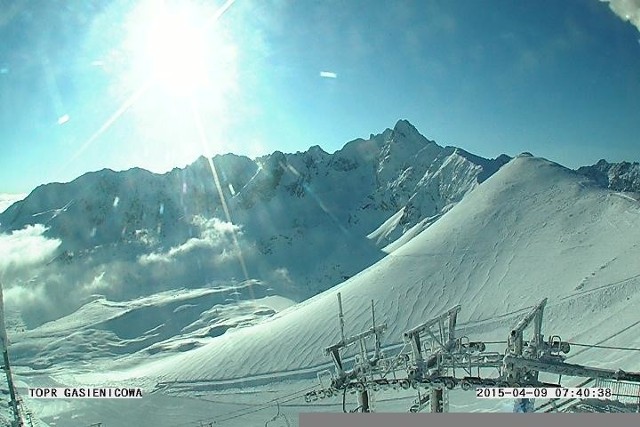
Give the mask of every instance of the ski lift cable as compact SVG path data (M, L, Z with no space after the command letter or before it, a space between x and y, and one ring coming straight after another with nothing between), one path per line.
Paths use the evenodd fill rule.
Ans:
M261 404L247 404L255 408L250 410L244 409L229 412L222 416L214 417L206 419L195 420L187 423L179 424L179 426L193 425L195 423L211 420L213 423L222 422L238 418L276 406L274 404L286 403L301 397L308 390L315 388L315 385L280 397L272 399ZM607 346L595 344L590 344L567 342L571 345L589 348L598 348L614 350L629 351L640 351L640 348L623 347L613 346ZM503 344L507 341L485 341L486 344ZM346 409L343 402L343 410Z
M266 403L250 405L254 408L246 408L228 413L221 416L211 418L220 421L225 421L241 417L257 412L271 408L275 406L273 400ZM299 398L303 396L305 392L298 392L298 395L295 395L288 398L279 400L278 407L280 403L286 403ZM311 389L310 388L304 391Z
M272 423L280 419L284 420L285 423L287 427L289 427L290 423L288 419L285 414L281 412L280 405L279 401L276 401L277 407L277 414L272 418L265 423L265 427L267 427Z
M199 423L211 423L216 424L242 417L268 409L277 406L273 403L279 403L282 408L282 403L287 403L303 396L307 391L317 387L315 386L306 388L284 396L289 398L282 399L282 397L273 399L262 404L255 404L247 403L253 408L246 408L230 412L221 416L217 416L208 418L203 418L173 425L177 427L200 425ZM399 398L385 399L382 401L389 401L404 400L405 398ZM346 401L345 404L345 412L349 412L346 409ZM346 390L344 390L345 394L346 396Z
M228 421L233 419L238 418L268 409L274 406L273 404L269 404L262 407L258 407L241 414L237 414L229 417L223 418L219 417L217 418L211 418L219 422ZM298 396L293 396L280 402L285 403L299 398L303 396L303 393Z
M272 399L261 404L247 404L253 407L252 409L246 408L237 410L226 413L226 414L208 418L194 420L174 425L175 427L190 426L203 422L213 422L214 424L238 418L268 409L277 405L274 404L286 403L301 397L308 391L317 387L314 385L280 397Z
M614 350L631 351L640 351L640 348L623 347L611 346L598 345L594 344L590 344L578 343L568 342L569 345L575 346L591 348L595 348L610 349Z

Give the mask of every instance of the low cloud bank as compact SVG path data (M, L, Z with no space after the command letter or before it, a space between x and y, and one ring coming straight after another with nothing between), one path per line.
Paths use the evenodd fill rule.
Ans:
M44 236L46 229L41 223L34 225L30 225L23 229L14 231L9 234L0 234L0 278L9 275L14 274L23 270L48 261L52 259L61 243L59 239L49 239Z
M197 216L194 220L194 225L200 229L200 236L191 238L181 245L174 247L165 252L155 252L148 254L144 254L139 257L139 262L143 265L149 265L155 263L167 263L178 260L182 257L192 254L197 250L208 249L219 253L213 257L219 261L223 261L235 256L237 256L233 238L234 234L238 236L242 235L240 227L236 225L214 218L208 220Z
M4 212L6 209L14 203L23 199L26 197L26 194L14 194L0 193L0 213Z

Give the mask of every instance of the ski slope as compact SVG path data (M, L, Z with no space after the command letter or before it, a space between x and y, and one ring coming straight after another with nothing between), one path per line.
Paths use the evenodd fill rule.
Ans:
M342 293L347 333L356 333L369 327L369 301L375 300L379 320L389 322L388 343L398 343L403 331L459 303L464 306L459 320L474 330L490 332L499 326L507 326L521 310L536 303L543 297L550 298L545 327L568 339L599 340L640 319L630 308L637 299L640 286L640 272L637 262L640 252L640 204L591 185L586 179L563 167L542 159L519 156L478 188L427 230L376 264L346 282L254 327L227 333L206 346L154 364L149 371L163 380L226 380L300 370L328 362L320 350L338 340L336 292ZM612 321L612 313L626 313L630 316ZM471 327L482 321L487 327Z
M473 191L433 225L371 267L334 288L286 309L252 326L228 329L224 334L201 341L199 346L150 356L145 352L132 353L100 368L102 372L93 371L90 365L73 372L68 364L64 371L27 372L19 378L26 383L38 381L69 385L137 385L149 392L162 382L162 389L146 396L141 403L117 401L70 401L62 408L59 401L29 401L32 408L50 421L57 417L59 425L86 425L88 414L102 414L100 420L111 418L111 425L131 425L130 420L152 411L145 425L197 425L199 419L230 426L261 425L276 413L276 398L292 425L297 425L297 413L316 410L342 411L341 402L336 398L310 406L303 403L303 392L316 384L315 373L330 366L321 349L339 340L336 294L342 293L347 334L354 334L370 327L370 299L375 300L377 321L389 324L384 344L391 355L403 331L457 304L463 304L458 323L462 333L474 339L505 340L509 329L533 305L544 297L550 298L544 315L543 334L558 335L571 342L640 348L640 316L637 311L640 295L640 204L633 198L595 186L587 178L548 160L520 155ZM574 346L567 361L614 369L640 370L638 353ZM509 404L502 401L478 401L461 391L451 393L451 411L509 411ZM387 411L406 411L413 395L381 395L375 408Z

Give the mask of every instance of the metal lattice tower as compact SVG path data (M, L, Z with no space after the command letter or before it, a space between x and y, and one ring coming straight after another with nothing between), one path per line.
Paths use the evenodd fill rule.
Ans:
M304 398L307 403L336 395L340 392L358 392L360 408L364 413L369 411L370 392L382 389L416 389L418 396L408 411L417 412L429 407L432 412L447 412L448 391L457 387L467 391L475 387L563 387L560 383L563 375L589 378L580 387L595 379L604 379L629 382L640 385L640 372L628 372L566 363L564 354L570 353L570 345L555 334L545 341L542 331L542 318L547 299L543 299L526 314L510 331L504 353L486 351L486 344L481 341L471 341L465 336L458 337L456 330L457 315L462 307L458 305L439 315L403 333L404 346L395 357L387 358L381 351L380 336L387 325L376 325L372 302L373 326L368 330L348 338L344 334L344 319L340 294L338 295L341 341L325 349L325 353L333 358L336 369L334 375L327 371L332 378L330 385L307 393ZM357 342L361 347L351 370L346 368L341 351ZM530 412L534 410L533 399L515 399L514 410L518 412ZM539 372L559 374L557 383L546 383L539 380ZM375 337L375 345L372 358L366 348L365 339ZM485 376L480 372L489 368L498 375ZM533 329L530 339L525 339L525 330ZM420 387L427 389L427 394L421 394ZM399 371L405 374L400 377L396 376Z
M19 409L19 403L17 398L12 376L8 352L8 342L5 324L4 313L4 305L3 298L2 285L0 282L0 346L3 356L2 368L5 373L8 388L11 401L9 404L12 410L14 416L14 420L12 423L12 427L23 427L24 425Z

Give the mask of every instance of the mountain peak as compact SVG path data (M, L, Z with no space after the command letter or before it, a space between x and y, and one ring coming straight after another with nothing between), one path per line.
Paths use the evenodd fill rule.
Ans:
M310 154L311 155L321 156L328 155L328 153L318 145L314 145L310 147L309 148L306 153Z
M408 142L413 145L422 146L426 144L436 144L434 141L430 140L423 135L406 119L400 119L395 125L393 129L387 129L383 135L386 140L397 142Z
M640 192L640 164L636 162L632 163L628 162L610 163L601 158L595 165L579 167L576 171L596 181L601 186L615 191L632 192Z
M399 119L396 123L394 127L394 131L395 130L409 129L414 131L417 132L417 130L408 120L404 119Z
M408 120L404 119L400 119L395 125L393 129L394 134L398 134L405 137L416 136L423 137L419 132Z

